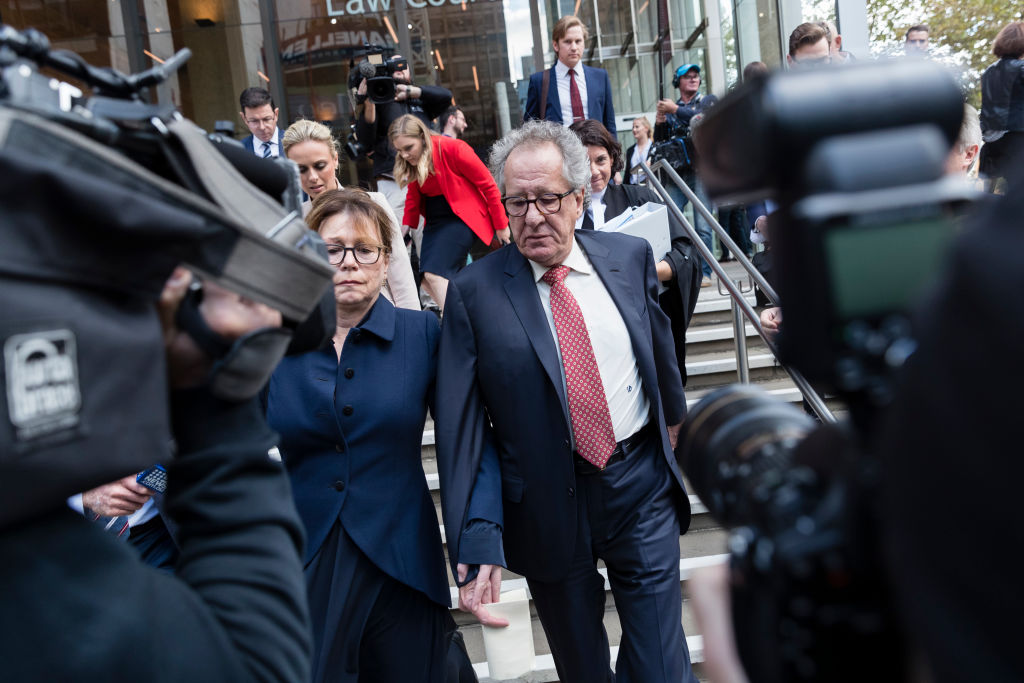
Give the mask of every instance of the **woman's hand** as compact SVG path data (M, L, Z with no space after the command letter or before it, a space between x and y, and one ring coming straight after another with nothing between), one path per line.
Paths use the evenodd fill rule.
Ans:
M509 228L504 228L506 229L496 231L495 235L498 240L500 244L505 245L509 244L511 240L511 234Z

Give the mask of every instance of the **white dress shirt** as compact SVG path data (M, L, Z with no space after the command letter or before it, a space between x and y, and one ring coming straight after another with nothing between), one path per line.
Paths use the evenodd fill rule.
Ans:
M584 252L574 239L572 250L562 264L569 267L570 271L564 282L577 301L583 316L597 363L609 410L616 441L620 441L633 435L649 421L650 403L644 391L637 361L626 326L613 300ZM548 269L530 260L539 296L558 351L564 390L565 380L560 348L557 343L557 334L550 304L550 286L541 280Z
M574 123L571 102L569 68L560 61L556 61L555 71L562 116L562 125L567 127ZM584 118L588 117L587 86L582 63L578 63L574 69L575 79L581 98Z
M275 128L274 137L269 141L270 145L271 157L276 157L280 156L280 149L278 137L279 135L279 130ZM263 148L264 142L254 135L252 136L253 150L255 155L259 157L263 157Z

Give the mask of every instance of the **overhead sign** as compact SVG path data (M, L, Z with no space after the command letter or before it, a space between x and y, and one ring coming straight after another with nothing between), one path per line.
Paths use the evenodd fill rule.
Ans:
M326 7L328 16L359 15L368 13L391 12L392 0L326 0ZM441 7L445 5L452 5L473 4L477 0L405 0L407 8L420 9L431 7Z

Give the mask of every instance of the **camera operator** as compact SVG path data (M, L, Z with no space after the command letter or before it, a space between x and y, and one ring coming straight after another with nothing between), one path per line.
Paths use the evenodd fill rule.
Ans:
M702 95L699 91L701 83L700 66L696 64L684 64L677 69L672 82L679 90L680 98L675 102L666 98L658 101L654 137L655 142L677 140L685 153L678 163L673 162L673 167L688 186L693 190L704 205L712 208L696 172L694 149L691 140L692 126L697 123L706 111L718 101L715 95ZM711 229L704 218L695 210L694 223L698 234L709 250L714 250ZM678 207L682 208L689 201L674 183L668 182L665 187ZM710 286L711 282L711 267L702 261L702 287Z
M171 394L171 420L179 454L168 466L167 512L180 527L181 559L173 576L143 565L131 549L66 507L52 509L0 531L0 578L5 588L4 610L0 610L0 655L5 679L23 681L91 679L110 681L148 680L161 681L306 681L309 677L310 634L301 561L302 533L283 468L266 456L277 437L265 426L257 400L231 402L216 398L204 384L212 362L190 337L176 328L175 313L190 284L191 274L179 268L167 282L159 304ZM280 313L207 283L199 310L210 330L227 340L282 323Z
M451 92L438 86L412 85L410 68L406 62L405 68L396 71L391 75L395 82L394 100L381 104L374 104L367 96L367 83L365 78L360 81L357 90L357 100L362 102L362 112L356 116L356 131L359 141L373 152L373 172L378 190L386 196L397 216L403 216L406 191L394 181L393 169L396 153L388 139L388 131L392 123L402 115L411 114L422 120L428 128L432 126L432 120L444 112L451 104ZM402 61L401 55L395 55L389 61Z

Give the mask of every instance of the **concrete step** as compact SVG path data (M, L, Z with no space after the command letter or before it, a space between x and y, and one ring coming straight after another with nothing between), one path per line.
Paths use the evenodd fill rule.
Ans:
M691 661L699 664L703 659L703 642L697 631L695 620L686 593L687 582L694 571L700 568L718 565L726 561L728 556L724 554L711 555L680 560L680 579L682 591L683 626L691 656ZM530 607L535 656L533 671L512 681L553 681L557 680L547 640L532 601ZM483 640L483 629L469 614L453 609L453 614L463 634L470 657L478 676L483 680L490 680ZM607 577L607 572L602 568L600 572L605 578L606 604L604 623L609 639L611 661L613 666L618 653L618 645L621 639L621 629ZM524 579L503 580L502 593L523 588L531 599L529 588ZM453 604L457 604L457 593L453 592Z
M729 324L712 324L689 328L686 335L687 358L695 358L705 353L728 352L735 354L736 345L734 328L730 320ZM757 333L751 323L746 323L745 328L745 337L748 353L769 353L768 347Z
M708 325L716 325L731 324L732 320L731 307L731 299L727 296L718 295L716 291L713 295L706 289L701 292L694 310L688 330L688 341L689 339L689 332ZM743 298L752 306L756 303L753 292Z
M552 654L535 655L533 668L530 673L515 679L503 679L501 683L543 683L552 682L557 683L558 679ZM690 654L691 662L694 666L694 672L699 680L705 680L699 666L703 661L703 636L687 636L687 647ZM496 679L491 679L487 662L473 663L474 670L481 683L499 683ZM613 645L610 649L610 658L613 671L614 669L619 647Z
M686 366L687 374L687 396L692 390L725 385L739 381L735 351L729 350L702 354L687 358ZM788 374L777 363L773 354L766 350L748 349L748 363L749 375L752 382L762 382L788 378Z

